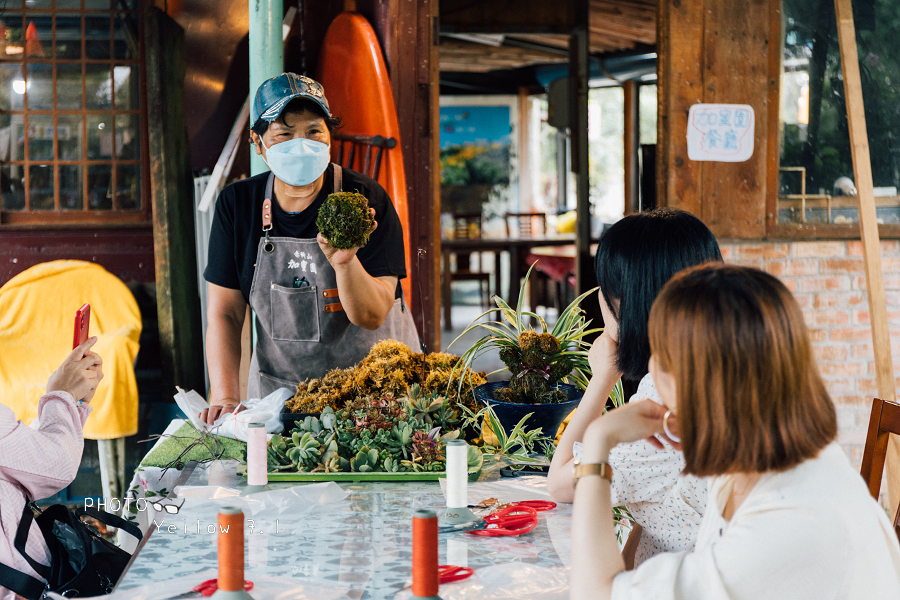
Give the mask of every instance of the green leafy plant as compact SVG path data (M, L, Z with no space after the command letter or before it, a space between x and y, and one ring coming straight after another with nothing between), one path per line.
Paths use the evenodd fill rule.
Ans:
M565 394L555 387L560 382L573 384L586 390L590 375L588 356L589 344L583 339L602 330L588 328L591 322L586 319L579 304L598 288L585 292L564 309L552 329L535 313L523 310L523 300L528 280L533 268L532 264L521 285L518 304L514 311L501 297L493 296L497 307L482 313L450 346L478 327L488 332L461 356L454 369L471 369L476 359L487 352L499 350L500 357L511 374L510 386L497 391L494 398L500 401L535 404L565 401ZM504 322L480 321L484 317L499 311ZM530 318L540 324L539 332L533 329L525 322ZM490 374L502 372L502 368Z
M359 248L365 246L374 227L374 218L369 211L368 199L361 194L353 192L338 192L328 196L320 208L315 225L333 248L340 250Z

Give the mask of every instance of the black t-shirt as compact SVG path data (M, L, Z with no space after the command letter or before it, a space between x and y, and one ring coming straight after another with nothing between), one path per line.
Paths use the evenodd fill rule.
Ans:
M269 171L230 185L222 191L216 203L215 213L210 235L208 261L204 276L208 282L231 289L240 289L248 302L254 274L259 242L264 235L262 229L262 208ZM369 207L374 209L377 226L366 245L358 250L357 256L368 274L374 277L395 276L401 279L406 277L404 246L401 223L391 200L385 190L375 180L344 167L342 177L342 190L360 193L369 199ZM313 203L302 212L293 214L285 212L275 200L272 204L273 225L270 237L316 238L318 231L316 220L319 209L327 197L334 189L333 165L328 165L322 189ZM395 298L400 294L399 281Z

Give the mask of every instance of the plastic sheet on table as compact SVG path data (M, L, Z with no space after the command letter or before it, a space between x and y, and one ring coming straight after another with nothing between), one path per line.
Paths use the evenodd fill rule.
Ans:
M245 576L255 584L249 593L255 600L334 600L347 597L348 589L344 587L317 582L313 584L289 578L277 577L247 572ZM210 569L195 574L116 592L110 595L95 597L105 600L165 600L189 591L200 583L217 577L216 570ZM63 596L51 593L47 596L54 600L66 600Z
M502 503L529 500L550 500L550 495L546 485L548 479L543 476L523 476L512 478L507 478L486 482L468 483L468 498L470 504L476 504L488 498L496 498ZM442 492L446 495L446 479L440 479Z
M336 503L346 498L350 494L333 482L302 485L260 492L241 497L239 490L220 486L180 486L175 489L176 494L181 497L225 503L247 509L253 516L265 512L265 516L274 516L283 514L290 509L292 516L297 516L310 512L319 506Z
M459 582L441 585L439 595L444 600L521 600L525 597L529 600L568 600L570 570L564 567L548 568L522 563L506 563L478 569L470 578ZM411 600L413 596L409 588L395 595L395 600Z

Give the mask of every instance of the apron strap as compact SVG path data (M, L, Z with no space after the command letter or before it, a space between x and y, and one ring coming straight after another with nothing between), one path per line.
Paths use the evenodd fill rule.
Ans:
M342 191L342 167L337 164L333 164L334 170L334 188L333 193L338 193Z
M262 212L263 228L264 231L272 228L272 202L274 179L274 173L270 173L269 177L268 175L265 191L265 195Z

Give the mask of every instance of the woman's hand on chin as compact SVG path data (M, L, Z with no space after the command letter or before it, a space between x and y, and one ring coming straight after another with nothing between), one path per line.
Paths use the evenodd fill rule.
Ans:
M592 373L598 373L616 370L617 354L617 348L618 344L612 334L605 331L594 341L589 350L588 357Z
M663 418L667 411L666 408L648 399L636 401L610 411L589 426L584 437L584 463L603 462L608 458L609 451L618 444L629 443L642 439L646 439L657 448L664 449L658 437L664 439L676 448L681 447L665 435L663 427Z

